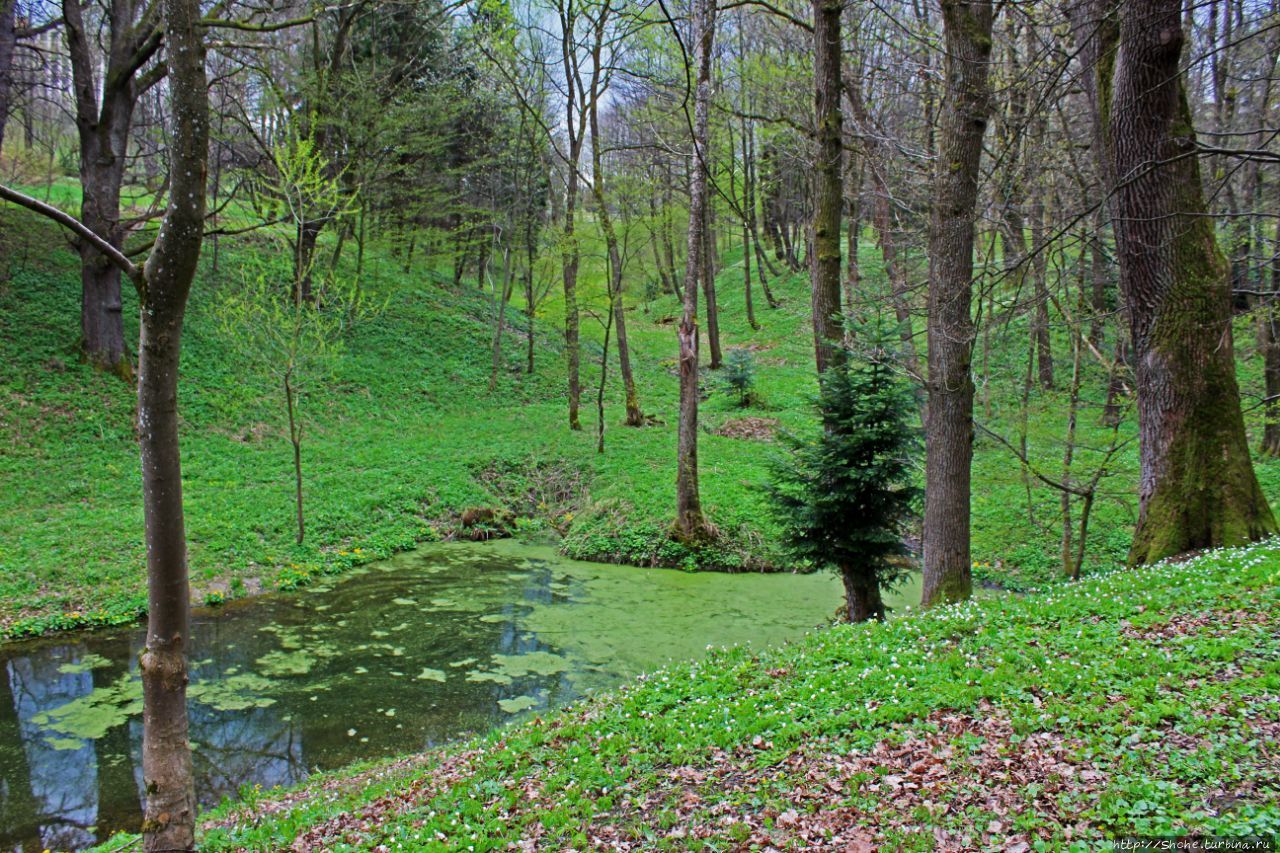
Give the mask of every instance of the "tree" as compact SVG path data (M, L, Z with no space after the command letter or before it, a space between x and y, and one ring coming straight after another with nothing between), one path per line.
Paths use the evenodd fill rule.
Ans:
M736 396L736 402L739 407L746 407L751 403L754 391L756 368L754 356L750 350L743 348L736 348L730 350L720 378L726 390Z
M842 59L841 20L842 4L839 0L813 0L814 44L815 113L817 148L814 171L813 253L810 260L812 316L817 371L821 374L836 362L842 352L841 288L842 210L845 202L842 171L843 151L841 103L842 95L841 63Z
M87 225L55 208L1 186L0 196L59 222L97 250L134 283L141 303L137 402L148 582L148 621L145 647L139 659L143 691L143 781L147 793L142 827L146 851L194 850L195 800L186 703L187 669L186 650L190 635L190 605L177 408L182 324L202 245L205 212L209 126L208 88L198 0L164 0L163 15L170 89L172 132L169 148L169 199L160 232L143 268L136 267L117 247Z
M678 430L675 534L681 539L692 542L706 537L712 532L702 512L699 490L697 460L699 375L698 364L699 334L697 318L697 295L699 276L705 273L704 251L706 247L704 231L708 198L709 118L711 95L711 66L715 35L716 0L693 0L693 39L695 47L696 80L694 92L693 153L686 263L682 294L682 317L677 329L680 397Z
M845 589L847 617L851 623L885 618L882 591L894 587L908 572L907 550L903 540L919 497L919 489L912 485L914 460L919 444L918 431L909 425L916 418L914 398L895 377L886 350L879 346L868 361L856 365L836 362L821 374L817 408L823 427L815 437L782 436L790 452L773 463L769 493L787 551L797 560L839 572Z
M991 52L994 9L990 0L942 0L946 54L946 90L940 125L929 235L928 352L923 604L927 605L966 598L971 594L970 531L970 504L974 387L971 370L974 327L971 312L975 215L982 145L991 105L988 71Z
M1241 411L1232 346L1230 269L1220 251L1203 196L1195 132L1186 90L1179 68L1184 38L1178 0L1154 0L1143 4L1126 4L1118 10L1118 28L1100 27L1093 35L1095 118L1111 185L1111 210L1120 266L1120 289L1125 301L1136 362L1140 445L1139 517L1129 558L1130 564L1147 563L1194 549L1246 543L1274 533L1278 528L1252 467Z
M274 262L271 254L259 261L238 290L229 289L220 296L219 314L226 337L240 353L238 363L267 373L282 390L293 457L295 491L296 543L302 544L305 534L302 451L305 423L304 399L310 383L325 375L341 348L343 336L350 324L369 313L359 283L334 275L326 276L321 287L307 295L297 285L300 275L309 283L314 277L315 252L302 258L295 254L288 268ZM269 177L265 197L270 219L281 221L296 235L299 225L318 215L331 221L354 207L322 152L317 150L311 137L292 136L273 152L274 174ZM282 250L298 252L298 243L277 230L274 234Z
M83 5L75 0L63 0L65 34L73 76L75 119L79 137L80 175L82 190L81 221L119 251L123 246L128 227L121 214L121 196L131 124L139 98L164 78L166 64L151 62L162 46L162 31L158 24L161 8L159 1L136 4L129 0L112 0L107 10L105 55L101 69L93 46L94 30L85 20ZM120 271L91 242L78 239L82 270L81 347L86 358L97 367L126 376L133 372L124 349Z
M593 36L590 45L591 70L585 96L589 119L592 172L591 189L596 205L596 217L605 240L608 259L607 288L611 303L610 315L615 326L620 370L625 395L626 425L635 427L644 426L645 420L638 398L631 363L623 295L625 286L623 257L606 193L606 172L603 160L604 143L600 136L599 105L612 77L610 71L617 59L612 50L606 55L606 40L612 8L607 1L591 12Z

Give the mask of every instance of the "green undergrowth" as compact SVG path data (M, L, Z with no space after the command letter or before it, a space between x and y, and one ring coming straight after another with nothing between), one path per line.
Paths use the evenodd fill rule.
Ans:
M907 614L888 623L834 627L772 650L716 649L702 662L672 666L614 690L461 744L412 758L316 776L297 791L255 791L204 816L203 850L285 849L303 834L307 849L518 849L587 849L598 841L619 841L649 849L814 849L857 838L882 849L927 850L953 842L967 848L1002 849L1023 839L1034 850L1093 850L1105 837L1188 834L1272 836L1280 831L1280 793L1271 762L1280 738L1280 541L1206 553L1187 561L1104 574L1036 596L1006 596Z
M187 527L195 603L217 603L261 591L304 587L313 579L438 538L519 535L554 538L570 557L641 565L738 571L784 568L763 491L774 431L813 429L808 402L814 391L807 277L801 272L770 279L782 305L770 310L756 287L756 331L746 321L739 247L726 241L718 285L724 348L749 350L756 384L744 407L712 370L704 373L699 448L703 506L719 536L696 548L673 540L677 386L674 329L680 306L672 295L655 294L643 268L629 271L628 324L641 406L654 422L645 428L625 428L615 358L605 393L606 452L597 455L595 401L602 328L584 315L582 432L567 430L561 304L553 285L534 322L536 371L524 373L525 315L519 298L508 312L502 365L494 391L489 391L493 306L486 293L467 280L459 286L421 257L411 263L377 243L368 247L362 285L382 311L351 329L331 373L301 401L307 421L303 450L308 535L303 546L294 545L291 459L282 391L239 361L216 312L220 291L235 287L270 241L251 235L221 242L205 249L185 328L180 402ZM0 637L133 621L145 610L142 514L131 387L84 367L76 355L79 302L78 261L59 230L12 206L0 207L0 564ZM1061 496L1028 473L1005 447L979 432L974 465L974 570L981 580L1019 591L1051 585L1061 577ZM1128 550L1136 504L1136 421L1130 410L1118 435L1129 444L1107 465L1090 525L1085 574L1120 563ZM984 341L978 411L982 424L1019 446L1021 391L1027 345L1025 317L1014 314ZM1052 479L1062 478L1069 330L1054 326L1058 390L1032 391L1025 431L1028 459ZM1073 477L1090 477L1113 439L1099 420L1107 382L1099 364L1086 357ZM604 306L601 246L586 232L579 296L584 306ZM862 241L863 315L883 309L883 274L875 245ZM1256 396L1263 383L1247 327L1237 335L1242 388ZM1258 473L1269 496L1280 492L1280 464L1258 459ZM126 341L136 340L136 299L125 289ZM74 206L74 187L65 181L54 186L57 203ZM354 249L343 253L342 274L353 275ZM916 320L917 348L924 350L923 326ZM1250 429L1260 430L1257 407L1250 411Z

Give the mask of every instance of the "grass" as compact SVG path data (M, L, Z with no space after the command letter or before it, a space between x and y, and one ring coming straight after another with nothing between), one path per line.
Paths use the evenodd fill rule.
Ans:
M659 423L643 429L624 428L616 364L607 389L607 453L595 453L595 400L601 328L584 316L583 432L567 431L560 329L563 309L554 284L536 319L536 373L523 374L523 305L513 305L497 389L488 391L493 308L484 291L467 281L459 288L424 261L408 264L383 247L370 248L363 285L387 306L377 318L352 329L332 373L304 399L309 424L303 446L308 529L305 545L293 545L291 461L281 392L239 361L218 320L218 298L270 244L253 235L221 243L217 273L207 246L186 322L180 401L186 507L195 602L212 603L271 589L288 589L438 537L492 533L461 528L466 509L499 509L495 528L554 528L570 556L637 564L736 570L770 569L780 563L762 486L770 443L716 433L745 417L799 432L813 427L806 404L814 390L806 277L788 274L771 282L784 304L770 311L756 293L759 332L746 325L738 249L726 245L719 287L724 345L751 349L758 372L751 405L743 409L710 371L705 377L700 456L703 503L722 539L694 550L668 537L674 506L676 386L673 296L641 299L643 272L636 270L628 317L641 404ZM0 497L0 637L131 621L145 608L141 504L131 387L82 366L75 354L79 294L77 261L58 230L11 206L0 209L0 356L6 368L0 379ZM1058 580L1059 494L1028 478L1007 450L980 435L974 467L974 557L978 576L1016 590L1042 587ZM1091 525L1086 572L1108 568L1125 557L1135 512L1136 441L1112 461ZM1016 316L991 334L988 383L978 403L984 423L1017 443L1026 321ZM1032 392L1026 441L1031 461L1053 477L1061 476L1064 392ZM1106 377L1088 360L1075 476L1087 476L1111 438L1098 419ZM603 306L601 248L586 235L581 286L584 305ZM1261 388L1260 368L1242 326L1238 348L1245 389ZM883 278L874 246L864 246L861 268L872 302ZM1259 459L1259 473L1268 494L1280 487L1280 464ZM126 339L136 339L136 302L125 293ZM57 203L74 205L73 188L64 182L54 186ZM1068 331L1056 328L1060 378ZM1136 432L1132 416L1120 429L1123 438ZM348 275L355 251L347 251L342 267Z
M806 849L930 850L939 844L983 849L1092 850L1105 838L1188 834L1273 836L1280 831L1280 795L1272 757L1280 746L1280 541L1091 578L1035 597L1008 596L909 614L890 623L834 627L773 651L716 650L704 662L672 666L616 690L461 744L396 761L320 775L293 791L252 789L203 818L202 849L430 849L583 849L598 843L645 850Z

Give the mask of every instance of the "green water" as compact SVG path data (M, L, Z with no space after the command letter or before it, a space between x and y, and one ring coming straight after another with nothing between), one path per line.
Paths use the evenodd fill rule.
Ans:
M547 709L667 663L701 656L709 645L782 643L828 621L841 601L840 585L832 575L697 574L567 561L548 547L503 542L428 546L291 596L271 596L196 615L192 648L191 727L199 800L208 805L246 784L289 785L313 771L431 746ZM93 844L119 829L136 830L139 820L141 697L136 661L143 637L140 629L13 644L0 650L0 795L0 845L7 849L73 849ZM891 597L891 606L918 600L918 585Z

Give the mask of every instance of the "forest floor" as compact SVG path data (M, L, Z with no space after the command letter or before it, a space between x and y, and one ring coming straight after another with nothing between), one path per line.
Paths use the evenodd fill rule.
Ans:
M535 323L535 373L524 373L525 318L519 294L507 313L502 362L493 391L489 391L494 308L489 291L468 280L459 285L424 262L406 263L383 247L371 246L361 284L382 311L352 328L332 366L305 385L303 460L308 527L304 545L294 545L292 466L283 396L273 379L243 362L225 322L221 302L272 248L258 236L224 240L216 253L207 245L185 328L180 402L187 525L195 602L213 604L265 590L287 589L427 541L455 536L554 535L570 557L636 564L733 570L784 569L763 490L777 430L813 430L808 404L814 392L807 275L789 274L770 280L782 306L770 310L756 285L757 331L746 323L740 250L726 244L718 283L723 348L751 351L758 379L750 405L741 408L715 371L704 372L700 459L703 505L722 536L715 545L692 550L668 537L674 504L677 385L674 357L677 301L635 281L629 293L627 317L641 405L656 421L645 428L624 428L615 354L611 357L605 397L606 453L596 454L602 254L587 234L580 287L583 306L583 431L567 430L558 273L553 263L537 270L538 289L548 289ZM79 291L78 260L59 231L21 210L0 207L0 540L0 638L132 621L145 610L141 497L130 385L83 366L76 355ZM1061 576L1062 496L1028 474L1008 448L980 433L974 467L974 558L977 577L1017 591L1051 585ZM1028 391L1025 422L1021 414L1027 347L1025 317L1010 316L979 342L979 416L984 426L1018 446L1049 479L1062 478L1069 354L1067 329L1055 329L1059 391ZM1113 567L1126 556L1134 516L1137 452L1132 414L1115 434L1098 423L1107 379L1087 357L1072 477L1089 479L1114 441L1131 441L1106 464L1089 529L1085 574ZM1260 367L1247 328L1236 336L1242 387L1259 397ZM860 263L871 312L883 281L877 249L865 240ZM1280 495L1280 462L1257 460L1264 491ZM136 341L136 301L125 288L126 341ZM54 186L55 201L74 204L68 184ZM352 276L354 249L344 253L340 273ZM1260 412L1251 406L1250 427L1257 431Z
M1185 834L1274 836L1280 832L1280 785L1275 772L1280 746L1280 541L1207 553L1182 562L1107 573L1036 596L1006 596L904 615L884 624L842 625L770 651L717 650L701 663L675 665L544 716L533 717L468 742L406 758L319 775L293 791L251 789L202 819L202 850L593 849L624 850L1098 850L1104 838ZM124 849L122 837L103 849Z

